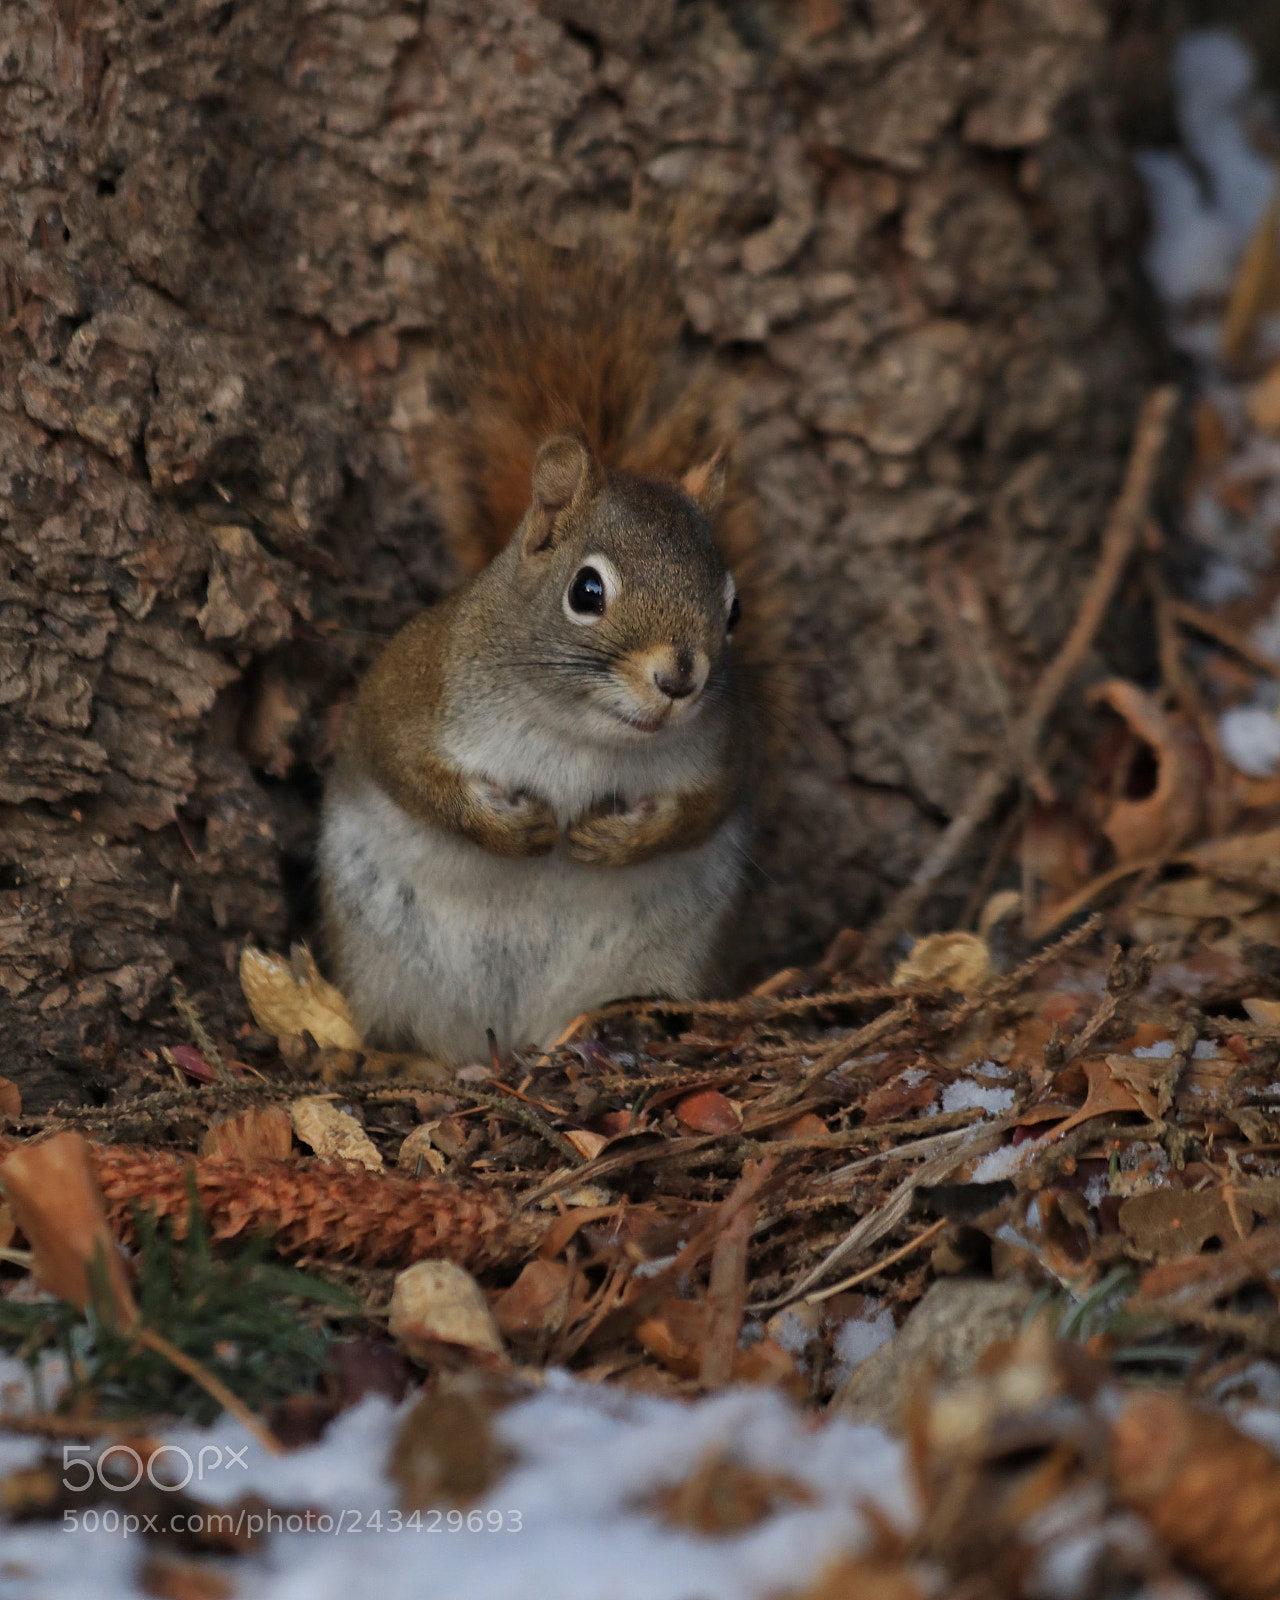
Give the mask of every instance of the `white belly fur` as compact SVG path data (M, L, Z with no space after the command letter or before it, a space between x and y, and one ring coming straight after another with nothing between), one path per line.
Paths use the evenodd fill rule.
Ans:
M362 779L333 786L326 799L320 847L327 913L341 982L367 1038L391 1047L412 1046L454 1062L487 1060L485 1028L492 1027L502 1052L528 1045L546 1047L578 1013L626 995L696 995L708 978L724 921L742 880L747 828L745 815L730 816L706 844L624 869L583 865L566 859L562 844L550 857L515 860L494 857L460 836L441 832L414 821L373 782Z

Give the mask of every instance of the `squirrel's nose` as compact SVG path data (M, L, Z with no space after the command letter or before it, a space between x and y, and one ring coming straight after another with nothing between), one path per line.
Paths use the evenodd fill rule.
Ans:
M654 683L663 694L674 701L686 699L694 692L696 685L692 669L673 672L654 672Z
M698 686L698 680L692 655L687 649L679 649L663 665L654 669L653 680L659 691L673 701L683 700L692 695Z

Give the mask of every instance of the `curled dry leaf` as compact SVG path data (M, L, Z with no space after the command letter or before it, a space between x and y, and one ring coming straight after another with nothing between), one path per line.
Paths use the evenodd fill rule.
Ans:
M207 1156L224 1156L244 1161L251 1164L257 1161L286 1159L292 1151L292 1128L290 1114L283 1107L270 1106L246 1111L213 1124L206 1131L201 1143L201 1154Z
M741 1111L726 1097L716 1090L704 1090L687 1095L677 1102L674 1108L677 1119L684 1126L696 1132L711 1134L735 1132L741 1125Z
M358 1163L370 1171L382 1171L383 1159L354 1116L321 1097L302 1097L291 1104L289 1113L293 1129L300 1141L307 1145L319 1156Z
M494 1317L501 1332L509 1337L530 1337L558 1331L566 1319L571 1299L573 1271L565 1262L537 1259L525 1265L516 1281L497 1298L493 1306Z
M700 1374L709 1327L709 1308L705 1305L668 1296L636 1329L636 1337L645 1349L665 1366L683 1377L696 1377ZM731 1382L793 1386L800 1381L794 1358L770 1338L733 1353Z
M104 1260L111 1303L121 1326L131 1326L138 1316L116 1242L108 1225L102 1194L95 1179L89 1144L79 1135L68 1131L43 1142L18 1147L0 1165L0 1176L10 1207L33 1252L33 1273L43 1288L84 1310L91 1297L90 1270L97 1258Z
M904 988L950 988L966 996L979 992L989 981L992 975L991 955L985 940L975 934L963 932L930 934L916 941L909 956L897 965L893 975L893 986Z
M291 960L247 946L241 954L239 973L242 989L258 1027L275 1036L310 1033L318 1046L358 1051L362 1042L343 994L320 975L310 951L304 946L295 946Z
M464 1268L446 1259L419 1262L396 1275L388 1320L391 1333L403 1350L413 1359L426 1364L439 1355L441 1346L459 1347L470 1352L505 1360L505 1349L496 1321L476 1281Z
M1093 690L1089 699L1106 703L1124 719L1133 734L1150 748L1157 767L1153 791L1141 799L1120 798L1111 803L1101 827L1114 848L1119 864L1168 856L1199 832L1203 823L1211 764L1199 736L1186 718L1165 712L1137 686L1120 679L1110 679Z
M446 1156L432 1143L432 1134L440 1125L438 1120L421 1124L413 1129L402 1142L396 1157L396 1166L414 1176L424 1169L438 1176L447 1166Z
M606 1136L587 1130L570 1129L565 1131L564 1136L566 1140L586 1160L593 1160L605 1147L609 1141Z
M1131 1399L1111 1428L1112 1470L1118 1497L1152 1525L1177 1558L1232 1600L1280 1600L1280 1460L1263 1445L1247 1437L1223 1417L1205 1412L1172 1395L1151 1394Z
M1280 1026L1280 1001L1258 997L1248 997L1241 1002L1247 1014L1252 1020L1265 1026Z

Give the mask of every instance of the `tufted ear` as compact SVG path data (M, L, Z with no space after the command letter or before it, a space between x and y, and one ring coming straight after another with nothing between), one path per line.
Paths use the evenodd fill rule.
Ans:
M527 556L553 548L570 512L588 502L603 485L603 472L584 439L578 434L562 434L547 440L539 449L532 472L531 503L523 522L522 553Z
M681 481L682 488L698 505L708 519L713 519L723 500L727 481L729 461L728 450L722 446L709 459L689 470Z

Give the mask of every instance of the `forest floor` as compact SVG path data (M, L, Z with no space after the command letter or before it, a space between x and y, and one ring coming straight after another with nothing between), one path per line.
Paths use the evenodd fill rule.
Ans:
M1222 55L1184 72L1183 136L1211 182L1193 206L1169 156L1145 163L1156 223L1148 261L1195 382L1154 392L1135 421L1132 459L1075 626L932 856L874 928L843 933L814 968L785 970L734 1001L623 1003L577 1021L554 1049L450 1072L364 1049L346 1005L304 951L242 953L243 1011L207 1019L179 992L169 1042L104 1107L25 1117L16 1088L1 1081L0 1335L13 1354L0 1363L0 1565L7 1595L206 1596L364 1593L385 1595L738 1596L1280 1596L1280 326L1276 201L1240 223L1225 202L1272 160L1221 93ZM1120 591L1146 597L1154 666L1149 682L1095 681L1087 694L1096 734L1075 793L1058 793L1054 729ZM901 934L1002 807L1004 817L959 928L910 943ZM1177 407L1190 416L1172 519L1152 510L1177 444ZM1221 173L1195 146L1225 118L1240 137Z

